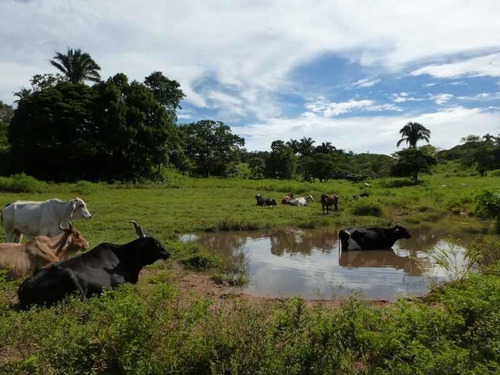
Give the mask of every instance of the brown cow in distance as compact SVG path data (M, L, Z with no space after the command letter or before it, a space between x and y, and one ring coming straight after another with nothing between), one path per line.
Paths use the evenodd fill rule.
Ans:
M290 204L291 202L294 198L294 197L293 193L290 193L283 197L283 198L281 202L283 204Z
M37 236L32 240L24 244L10 243L4 243L0 244L0 268L7 268L9 277L14 278L20 278L37 271L48 265L55 263L68 258L72 253L89 247L88 243L79 231L73 229L71 223L67 229L61 227L62 233L54 237L42 236Z
M322 194L321 197L321 202L323 213L324 215L325 213L325 207L326 209L326 214L330 213L329 212L329 208L333 205L335 209L335 211L338 211L338 204L339 196L335 194Z

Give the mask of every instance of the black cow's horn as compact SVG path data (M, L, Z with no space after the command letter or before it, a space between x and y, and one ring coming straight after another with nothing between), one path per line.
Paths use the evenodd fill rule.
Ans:
M59 228L63 231L65 231L65 229L62 225L60 221L59 224Z
M130 223L132 223L134 225L136 233L139 238L145 238L146 236L143 231L141 227L136 220L131 220Z
M70 230L73 230L73 226L71 221L68 221L68 226Z

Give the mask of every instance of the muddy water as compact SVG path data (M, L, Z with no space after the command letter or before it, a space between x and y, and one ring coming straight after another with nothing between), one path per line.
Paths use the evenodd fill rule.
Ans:
M242 292L254 295L280 297L301 296L308 299L327 299L356 293L368 299L385 300L393 300L398 297L423 295L428 291L432 282L444 281L450 277L450 272L460 272L465 265L464 256L464 248L450 242L442 231L429 227L411 229L412 239L398 241L392 250L373 250L340 252L338 237L338 229L331 228L309 229L286 229L267 231L206 233L181 236L181 241L197 241L224 258L234 268L244 269L250 281L242 288ZM436 248L453 250L452 270L446 270L438 265L431 253ZM462 240L468 241L471 236L462 235Z

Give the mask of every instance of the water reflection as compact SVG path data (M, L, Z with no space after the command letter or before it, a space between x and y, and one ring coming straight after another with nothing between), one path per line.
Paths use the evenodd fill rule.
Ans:
M392 250L349 251L341 253L338 238L338 229L333 228L305 229L288 229L261 231L204 233L183 240L195 240L222 256L237 269L246 269L251 280L244 288L244 292L257 295L278 296L294 296L299 295L305 298L330 298L335 295L345 295L356 291L371 299L380 299L393 300L398 296L421 295L428 291L430 282L425 271L432 270L435 277L442 278L446 276L433 262L428 252L437 246L447 246L446 233L431 227L411 228L412 238L399 241Z
M414 276L422 275L425 271L421 260L414 255L399 255L393 250L375 250L367 251L358 250L354 251L348 251L342 252L339 261L339 265L343 267L388 267L403 270L407 275Z

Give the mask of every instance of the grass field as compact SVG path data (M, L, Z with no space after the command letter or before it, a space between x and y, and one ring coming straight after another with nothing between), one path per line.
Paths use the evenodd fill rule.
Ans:
M102 241L124 243L136 238L129 219L137 219L146 231L165 243L173 255L171 260L152 265L136 287L128 286L86 302L71 300L53 308L19 311L15 304L16 289L20 281L0 280L0 373L81 374L85 373L188 374L275 374L390 373L399 374L430 373L498 373L500 369L500 269L493 264L499 259L498 236L485 234L493 231L492 221L475 218L476 195L483 190L500 188L500 177L446 177L442 174L424 178L421 184L414 186L403 180L390 179L369 181L370 185L340 181L317 183L272 180L198 179L178 177L158 185L93 184L86 182L74 184L49 184L38 182L24 176L0 179L0 205L19 199L40 200L56 197L70 199L78 196L86 200L94 219L74 223L94 247ZM197 296L180 289L173 264L182 264L185 269L219 267L217 259L198 246L179 244L177 234L211 230L253 229L290 226L305 228L328 225L339 226L399 223L408 227L444 221L450 235L464 229L479 234L487 245L477 245L479 253L487 246L490 252L482 273L437 291L427 300L403 301L380 307L353 297L334 305L310 305L299 299L250 302L234 298L219 301L211 296ZM291 191L297 196L312 194L316 200L308 207L256 207L254 196L258 193L278 199ZM318 199L322 191L340 194L339 211L323 216ZM356 201L351 196L363 191L368 191L371 197Z

